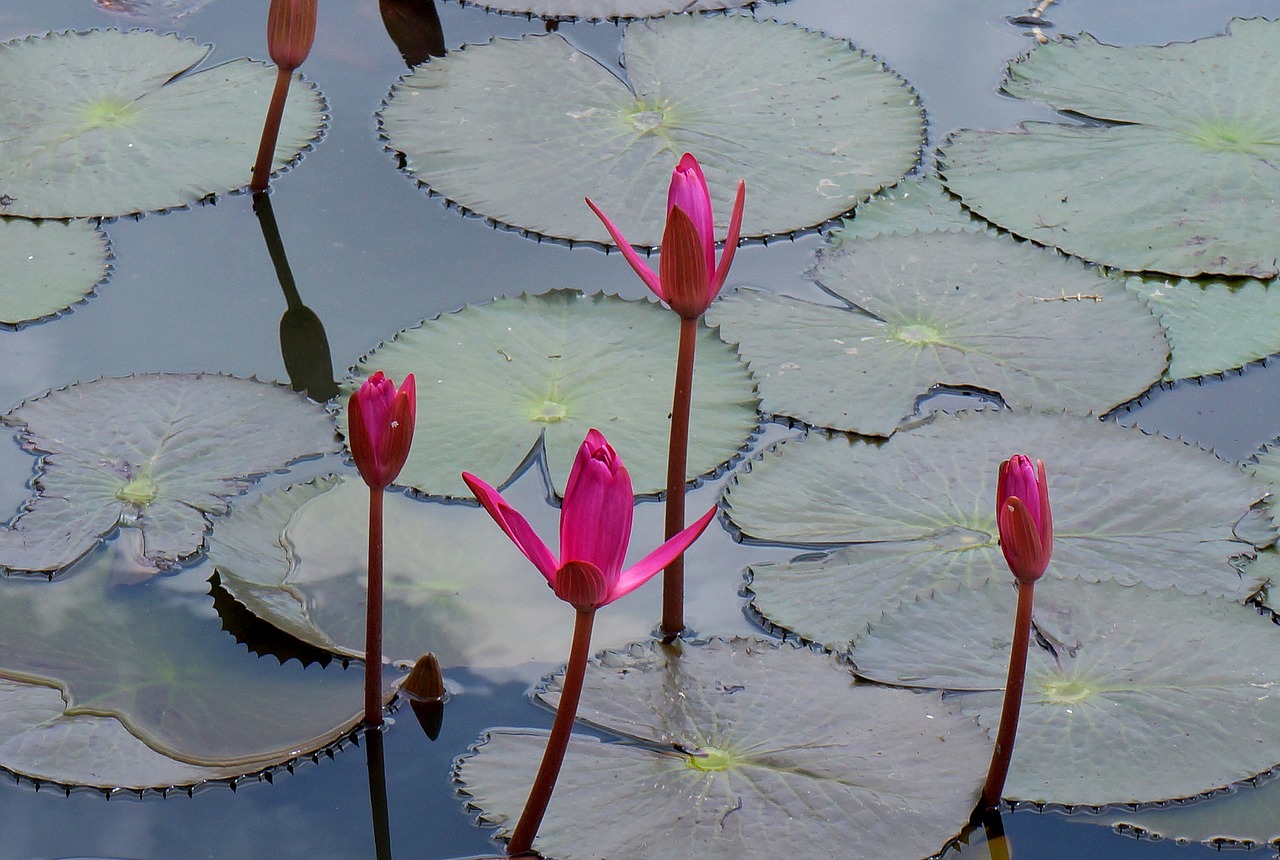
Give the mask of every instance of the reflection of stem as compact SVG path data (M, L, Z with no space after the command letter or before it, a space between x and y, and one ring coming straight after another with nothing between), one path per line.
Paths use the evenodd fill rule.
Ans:
M276 80L264 125L250 186L251 191L261 191L267 188L286 99L292 76L291 72L278 67Z
M525 806L507 849L508 855L513 857L529 852L549 803L566 751L582 690L590 646L590 639L595 610L577 610L570 655L561 686L561 695L545 752Z
M259 220L267 247L278 279L290 310L303 307L288 260L270 199L270 195L264 192L255 192L253 196L253 209Z
M1019 582L1014 634L1011 648L1007 680L997 737L989 770L982 794L982 805L988 809L998 808L1009 768L1016 734L1024 685L1031 626L1034 589L1034 582Z
M387 792L385 774L383 737L380 730L374 729L365 732L366 752L376 860L391 860L391 848Z
M382 640L383 578L383 489L371 489L369 511L368 573L365 650L365 724L370 727L382 726Z
M669 442L666 496L665 538L669 540L685 528L685 496L691 398L698 319L681 317L678 352ZM684 630L684 558L682 553L665 567L663 583L662 631L667 638L677 637Z
M981 819L988 852L989 860L1011 860L1012 856L1009 841L1004 831L1002 819L998 807L984 810Z

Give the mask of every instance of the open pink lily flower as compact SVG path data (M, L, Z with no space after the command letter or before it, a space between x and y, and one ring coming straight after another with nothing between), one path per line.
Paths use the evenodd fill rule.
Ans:
M631 567L622 570L632 527L634 499L630 477L620 458L602 434L592 428L582 444L573 463L563 501L560 518L560 554L557 558L520 513L511 507L494 488L472 474L463 472L463 479L483 507L550 584L557 596L581 611L591 611L619 599L645 583L683 551L706 529L716 513L714 505L706 514Z
M702 169L693 154L685 153L674 170L668 192L667 217L661 248L659 273L655 273L607 216L587 197L586 203L601 220L627 261L652 291L682 317L696 319L704 313L723 287L738 244L745 197L745 182L739 181L725 245L718 266L714 254L714 221L709 190Z
M408 374L398 390L393 382L378 370L351 396L348 404L349 444L353 458L362 477L372 490L383 490L393 482L405 464L413 438L416 415L416 386L413 374Z
M1001 548L1011 572L1020 582L1033 583L1044 574L1052 553L1053 529L1045 467L1042 461L1037 460L1034 466L1029 458L1020 453L1000 464L997 491L997 519Z

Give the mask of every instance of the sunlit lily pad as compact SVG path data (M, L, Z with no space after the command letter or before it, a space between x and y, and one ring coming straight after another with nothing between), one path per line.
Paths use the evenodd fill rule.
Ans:
M16 325L54 315L91 296L96 286L105 280L109 271L109 250L106 235L85 221L57 222L34 222L24 219L0 218L0 323Z
M1104 45L1089 36L1044 45L1011 66L1004 90L1014 97L1046 101L1056 109L1091 120L1086 126L1030 122L1017 132L961 131L944 146L940 159L945 183L971 210L1018 235L1115 268L1189 276L1211 274L1270 278L1277 275L1275 237L1280 231L1280 176L1273 159L1280 140L1280 109L1274 69L1280 61L1280 22L1236 19L1226 35L1161 47Z
M64 577L51 582L10 578L0 579L0 767L40 781L105 788L159 788L241 776L291 762L336 741L355 728L362 714L362 671L279 664L275 659L254 659L221 630L207 597L170 588L171 579L153 578L141 585L129 585L143 561L136 556L141 541L135 529L124 529L121 538L91 554Z
M478 507L422 502L392 492L385 497L384 652L391 660L412 661L431 650L443 666L475 669L522 668L530 663L555 664L568 654L573 622L572 609L557 599L534 568ZM332 477L266 494L237 508L215 528L208 551L225 588L257 616L304 641L342 656L363 657L367 558L368 487L353 475L350 480ZM654 584L597 615L596 644L617 645L649 635L659 615L660 588ZM546 504L524 512L553 545L558 511ZM656 533L647 547L638 533L634 541L635 559L658 544Z
M1280 761L1280 736L1273 730L1280 718L1280 697L1268 692L1280 684L1280 629L1254 609L1223 599L1110 583L1093 584L1054 578L1037 584L1033 644L1030 649L1018 736L1005 796L1011 799L1078 805L1155 802L1203 794L1267 771ZM972 588L942 588L870 624L870 631L854 641L852 655L860 675L885 683L976 692L955 699L994 734L999 721L1016 599L1010 576Z
M833 231L830 237L834 245L841 248L848 242L889 234L906 235L917 231L923 233L941 231L986 230L986 224L964 211L957 200L946 193L937 177L931 174L923 179L909 178L874 195L866 201L858 205L853 218L842 220L841 226Z
M568 290L544 295L507 298L439 317L401 333L364 358L356 370L362 375L379 369L397 381L411 371L417 379L418 408L415 441L399 482L427 494L471 497L459 475L465 469L496 485L506 481L542 437L554 488L561 493L573 458L589 428L601 429L624 460L638 494L664 490L678 331L677 317L651 302L630 302L606 295L585 296ZM688 460L689 477L711 472L740 452L757 424L756 397L749 374L733 350L710 329L702 329L698 345Z
M869 435L888 436L914 413L916 401L936 386L997 391L1009 405L1102 413L1137 396L1160 379L1168 360L1168 343L1153 315L1117 282L1058 255L1000 237L975 232L933 233L855 241L821 255L813 277L840 301L840 305L820 304L758 291L740 291L714 304L707 314L726 340L737 342L760 387L763 410L819 426Z
M610 244L608 234L582 200L588 195L618 222L631 242L652 247L660 243L671 171L684 151L694 152L705 169L723 237L738 178L745 179L748 191L743 236L765 236L810 228L851 209L857 201L900 178L916 164L924 133L922 112L914 93L876 60L835 39L790 25L738 16L679 15L627 26L622 49L627 82L558 35L532 36L471 47L420 66L394 87L380 122L389 146L405 155L405 169L434 192L491 220L541 235ZM523 164L522 170L492 170L494 164Z
M35 218L104 217L190 205L212 195L235 190L248 183L276 73L275 68L240 58L200 72L190 71L208 55L210 46L154 32L109 30L57 33L0 44L0 88L5 94L6 109L0 114L0 162L7 166L1 191L10 202L3 214ZM318 138L324 121L322 97L299 77L292 84L276 151L276 167L286 166Z
M478 6L490 11L562 20L612 21L640 19L680 13L707 12L754 6L759 0L463 0L464 4Z
M156 569L166 569L200 550L211 517L225 512L230 498L244 491L259 474L282 469L294 460L336 450L332 426L323 410L282 386L214 374L149 374L77 383L23 403L0 418L8 426L18 428L24 447L40 456L33 482L35 493L16 518L0 531L0 566L15 571L57 571L67 567L120 526L139 526L144 540L143 554Z
M618 739L608 743L580 737L573 740L534 848L563 860L609 857L729 858L762 857L849 858L915 860L938 853L963 827L975 803L991 748L978 727L936 696L851 683L847 668L828 657L802 649L743 639L697 644L635 646L623 653L607 653L589 667L579 716ZM491 729L476 752L460 760L457 777L484 825L499 826L506 836L522 807L546 741L545 732ZM543 696L554 702L559 693L555 680Z
M771 623L839 649L881 614L946 582L977 582L989 577L1009 578L997 541L994 504L997 463L1019 450L1046 462L1054 515L1056 544L1047 577L1144 584L1242 599L1256 592L1270 577L1237 572L1230 559L1253 554L1254 546L1235 533L1236 524L1247 518L1251 537L1256 531L1274 542L1275 526L1250 511L1269 488L1205 452L1179 442L1088 419L1000 412L941 416L880 446L811 434L763 456L726 491L729 518L749 536L764 540L817 545L846 545L822 555L802 555L788 562L751 565L753 604Z

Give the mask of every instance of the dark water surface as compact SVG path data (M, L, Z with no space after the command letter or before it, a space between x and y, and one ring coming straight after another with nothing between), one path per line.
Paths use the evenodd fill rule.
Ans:
M275 185L272 201L302 298L325 323L337 376L374 345L419 320L500 295L568 287L641 298L647 291L617 256L532 241L446 209L402 175L376 138L373 114L405 66L385 33L374 0L323 0L316 46L303 71L327 96L331 117L325 139ZM277 325L286 307L247 195L227 195L213 206L109 223L116 272L96 297L59 321L0 334L0 411L69 382L138 372L210 370L284 380ZM169 858L287 858L372 857L373 844L364 750L347 748L329 759L232 790L222 785L164 799L34 789L28 782L0 786L0 859L72 857ZM1002 96L996 91L1008 60L1032 46L1028 32L1004 20L1025 10L1017 0L798 0L759 12L845 37L883 60L918 88L929 116L931 148L959 127L1004 128L1025 120L1054 118L1048 109ZM523 692L548 667L539 665L514 678L450 673L455 690L439 741L429 744L405 709L385 736L392 840L397 858L448 858L493 850L485 833L473 827L449 781L450 763L490 725L549 726L551 717L528 702ZM1211 447L1236 460L1280 433L1277 369L1258 365L1227 378L1160 391L1120 420ZM214 43L213 63L245 55L265 60L265 0L211 0L185 17L133 18L100 10L91 0L0 0L0 40L53 30L144 26ZM1220 33L1231 16L1280 16L1280 0L1062 0L1045 13L1060 33L1087 30L1108 43L1155 43ZM1140 841L1054 814L1025 811L1006 816L1007 829L1019 858L1205 858L1212 848ZM790 551L740 547L714 533L690 557L701 577L691 587L689 621L701 632L732 634L756 630L742 614L741 571L746 562L788 557ZM802 277L821 239L810 236L742 249L730 281L800 294L814 290ZM440 9L448 47L542 30L542 24L442 3ZM32 460L15 446L0 447L0 510L17 510ZM617 59L619 28L563 25L561 34L602 59ZM201 563L177 574L199 601L211 569ZM513 487L513 500L524 510L543 495L534 475ZM638 514L637 537L658 532L659 508L646 503ZM712 503L718 483L697 491L689 510ZM549 506L537 527L555 522ZM986 858L977 846L961 856Z

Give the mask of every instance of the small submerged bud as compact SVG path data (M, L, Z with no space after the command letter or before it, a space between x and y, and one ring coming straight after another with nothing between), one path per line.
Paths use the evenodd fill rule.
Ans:
M422 728L430 740L437 740L442 723L444 705L448 698L439 662L433 653L428 652L419 659L402 685L400 691L408 700Z

